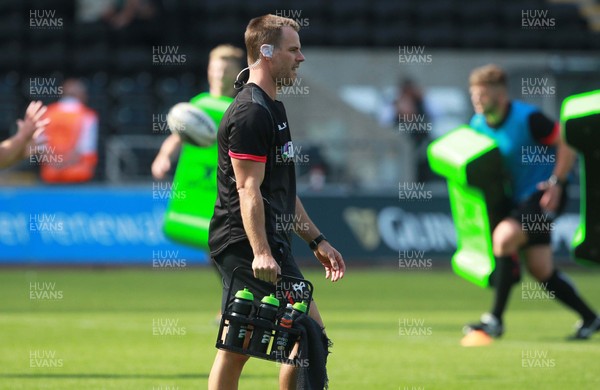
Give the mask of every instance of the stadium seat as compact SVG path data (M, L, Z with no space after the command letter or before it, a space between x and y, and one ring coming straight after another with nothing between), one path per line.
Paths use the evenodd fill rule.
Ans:
M56 10L56 14L57 16L65 18L70 22L72 21L74 14L73 0L53 0L49 2L46 0L28 0L29 3L26 7L30 9L37 9Z
M393 22L388 24L374 26L372 33L372 41L375 46L389 46L398 47L404 45L414 45L416 41L415 30L414 26L410 22L394 23Z
M339 27L350 22L358 20L365 21L370 17L371 11L369 0L347 0L342 2L333 2L329 3L330 11L333 21L338 23Z
M16 40L22 41L24 33L27 27L25 19L22 17L21 13L0 13L0 42L4 42Z
M19 41L11 41L13 42L0 43L0 53L2 53L2 59L0 62L0 72L13 71L17 71L21 69L23 59L22 55L23 51L23 47Z
M75 72L79 74L88 74L100 71L107 70L109 65L110 53L109 46L105 43L99 43L92 46L82 46L74 48L70 54L71 58L70 65Z
M561 29L545 32L547 37L544 41L545 45L544 47L548 49L578 50L588 49L588 46L586 42L588 36L589 36L587 32L578 28L573 29L567 28L559 28Z
M211 48L225 42L244 47L243 36L247 21L245 23L238 19L233 17L228 17L223 19L207 21L206 23L198 24L191 27L190 34L195 37L203 37L202 40L205 48ZM196 43L192 40L194 44Z
M275 14L279 11L286 10L292 10L302 9L301 2L294 5L276 0L263 0L259 1L246 1L240 8L239 2L236 2L239 8L247 18L251 18L259 16L266 14ZM244 25L244 29L248 21L247 19Z
M150 135L152 132L152 119L155 112L150 101L142 99L134 101L123 102L114 106L109 115L110 124L116 130L117 134L146 134Z
M506 29L502 35L503 44L507 47L514 49L544 49L546 40L549 32L542 30L534 30L512 29Z
M397 1L377 0L371 3L371 12L372 14L374 27L376 27L383 23L389 22L394 23L403 23L407 21L414 20L415 14L414 5L410 2Z
M112 79L108 87L109 95L118 102L126 102L132 99L151 99L153 78L150 72L140 71L141 72L134 73L126 77L123 77Z
M331 40L331 31L327 24L325 20L321 20L312 18L309 22L309 26L301 28L300 33L299 31L301 42L304 47L308 47L321 46L330 44Z
M453 22L457 13L460 8L460 3L457 3L453 0L432 0L425 2L421 2L415 6L415 15L416 19L415 22L424 30L438 23L442 22L446 24Z
M108 44L109 38L109 27L104 23L99 22L95 23L74 24L73 28L71 29L70 40L77 45L82 45L104 43Z
M592 33L590 31L589 36L590 37L586 39L586 40L588 44L588 47L594 50L600 50L600 32L596 32Z
M504 32L499 26L493 23L489 23L487 24L480 24L474 25L469 28L464 28L459 31L459 39L460 43L459 46L463 48L504 48L504 41L501 39Z
M58 43L47 44L40 46L29 47L26 56L26 65L29 71L39 74L40 73L47 73L54 72L58 70L64 70L67 64L67 54L66 45L61 42L56 42Z
M496 0L490 0L488 1L473 1L468 3L468 6L460 7L457 13L457 18L460 22L460 26L465 30L469 30L471 27L484 24L495 23L502 22L499 20L502 16L502 11L501 13L502 4Z
M208 15L212 19L224 17L241 17L242 13L242 9L244 6L239 0L197 1L191 0L189 3L190 8L194 14L203 13L201 14ZM260 2L243 2L246 3L263 3L262 1Z
M111 59L114 67L113 70L119 75L130 75L133 73L144 70L149 71L151 70L153 65L152 60L152 47L137 46L121 47L113 51L113 55Z
M0 2L0 15L5 15L10 13L14 11L16 11L16 13L20 13L25 10L25 6L26 4L21 0L4 0Z
M287 9L291 9L295 8L301 12L298 18L307 18L309 24L312 24L314 20L319 20L323 18L325 14L326 8L323 0L302 0L302 3L289 3L288 7L278 6L281 8ZM293 20L297 18L292 16Z
M549 4L548 7L550 17L556 18L557 27L562 31L563 29L582 30L588 30L588 25L587 20L581 16L578 5L573 4Z
M197 75L190 73L186 73L175 76L161 78L156 81L154 87L154 93L157 99L158 111L166 111L176 103L190 100L190 98L207 89L207 87L203 85L198 85L198 79L203 79L203 72Z
M361 22L355 21L354 23L345 25L340 25L335 29L331 31L331 41L334 45L341 46L365 46L369 43L370 35L371 35L366 22Z
M18 116L21 105L21 101L20 97L14 89L12 85L7 85L7 75L2 75L0 82L0 136L4 139L11 135L11 131L16 130L15 121ZM9 93L5 93L5 91L10 91Z
M153 45L162 44L162 39L164 26L161 25L160 20L150 21L146 21L136 20L126 27L122 29L117 30L109 28L109 39L112 46L121 47L140 45L146 45L150 47Z
M517 1L507 2L502 5L501 10L501 14L505 23L506 30L521 29L522 25L523 17L523 12L529 10L543 10L549 8L545 4L532 0L526 0L524 1Z
M67 32L70 28L68 24L65 24L65 26L61 28L53 29L45 29L47 28L37 29L31 28L27 30L27 38L29 42L33 45L42 45L60 42L66 43L67 36Z
M430 47L434 47L438 48L443 47L456 47L459 41L458 36L458 30L455 25L448 23L440 24L432 25L425 29L420 29L417 34L418 44Z
M21 78L19 73L15 71L7 71L9 72L4 72L0 74L0 95L5 97L10 96L14 96L18 93L20 80Z

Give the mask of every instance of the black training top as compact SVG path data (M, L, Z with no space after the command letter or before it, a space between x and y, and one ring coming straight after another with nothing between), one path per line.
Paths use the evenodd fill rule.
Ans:
M294 161L294 149L285 109L282 102L272 100L257 84L249 83L243 87L225 113L219 127L217 138L218 146L218 167L217 176L218 192L214 212L209 229L209 244L211 256L216 256L230 244L247 239L241 218L240 205L231 159L244 159L264 163L265 167L264 179L260 187L265 213L265 228L269 244L273 253L282 243L291 249L291 230L283 228L282 221L293 221L295 212L296 188Z

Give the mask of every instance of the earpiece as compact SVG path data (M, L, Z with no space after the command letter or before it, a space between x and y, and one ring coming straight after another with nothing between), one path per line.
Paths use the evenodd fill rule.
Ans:
M241 89L245 83L245 80L240 80L240 76L247 70L256 67L260 63L261 59L260 56L255 62L248 67L239 72L234 83L234 89ZM261 54L266 58L272 58L274 46L270 44L262 44L260 49ZM246 79L247 81L247 76Z
M267 58L272 58L273 54L273 45L269 44L264 44L260 46L260 51L263 56Z

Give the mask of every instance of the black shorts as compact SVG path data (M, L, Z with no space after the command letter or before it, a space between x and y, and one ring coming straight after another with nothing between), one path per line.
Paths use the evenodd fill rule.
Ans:
M248 241L242 241L231 244L214 258L215 263L222 277L222 282L223 286L221 310L224 312L227 304L227 298L233 271L238 267L242 267L236 273L232 293L232 297L238 291L246 287L253 293L255 298L254 303L257 307L261 298L268 294L274 294L279 298L282 294L282 288L286 288L285 284L278 283L277 285L260 280L254 277L252 267L252 262L254 257L252 249ZM283 244L278 250L272 251L273 256L277 262L281 269L282 274L302 279L304 278L291 253Z
M524 201L510 211L509 217L514 218L520 225L522 229L526 234L528 238L528 243L524 246L545 245L551 244L551 232L555 226L554 219L564 211L567 199L566 189L564 187L557 211L553 213L548 213L542 210L540 204L540 200L545 192L537 191Z

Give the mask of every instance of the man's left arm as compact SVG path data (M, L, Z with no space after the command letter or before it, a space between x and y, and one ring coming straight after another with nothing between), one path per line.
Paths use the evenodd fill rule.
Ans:
M327 278L334 282L343 278L346 268L342 255L325 239L322 239L321 233L317 227L309 217L299 197L296 197L296 214L298 223L295 226L295 233L305 241L309 245L315 241L312 248L314 255L321 263L325 268Z
M563 193L566 189L566 183L570 172L576 159L576 152L568 146L561 137L557 137L556 148L556 163L551 177L545 182L540 183L539 188L545 191L540 201L541 208L551 211L556 211L560 202L560 198L564 195Z
M544 209L552 212L556 211L565 190L565 185L576 158L576 154L563 140L560 133L560 123L552 121L540 113L533 113L529 119L529 124L533 137L539 142L546 145L550 145L556 147L556 160L552 175L544 182L538 183L538 189L545 191L540 201L540 206Z

